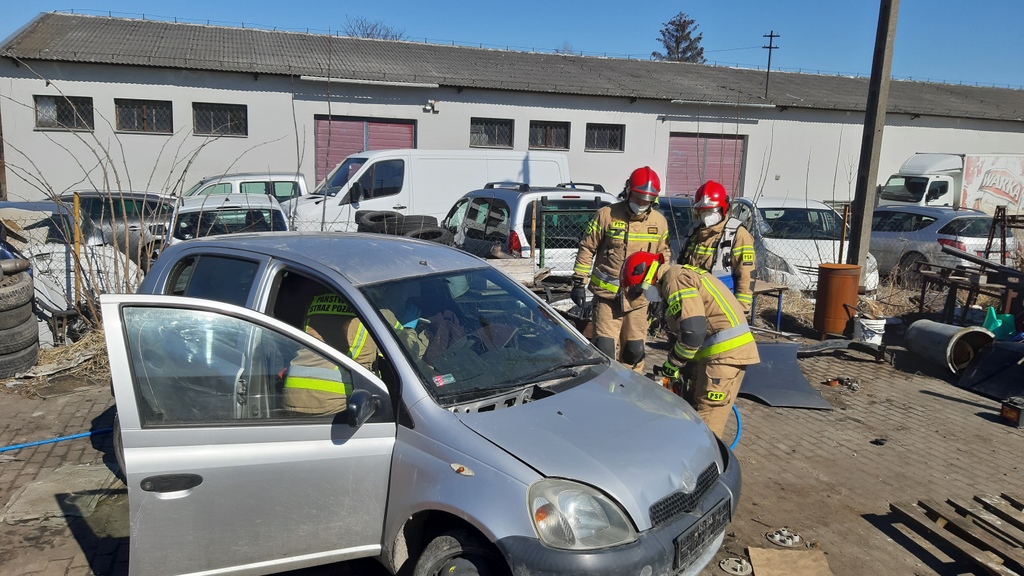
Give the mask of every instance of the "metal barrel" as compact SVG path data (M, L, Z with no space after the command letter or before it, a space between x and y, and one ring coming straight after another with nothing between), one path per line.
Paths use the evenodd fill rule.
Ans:
M980 350L989 345L996 339L991 331L979 326L962 327L928 320L917 320L907 330L905 336L906 346L909 351L923 359L932 361L945 366L954 374L958 374L968 366Z

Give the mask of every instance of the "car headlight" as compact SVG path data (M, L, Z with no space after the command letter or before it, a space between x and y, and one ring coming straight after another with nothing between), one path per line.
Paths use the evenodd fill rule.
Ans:
M530 512L537 533L542 543L553 548L572 550L588 550L625 544L636 540L636 533L631 522L617 504L596 490L588 486L563 479L543 479L533 484L529 491Z
M791 274L794 274L795 272L788 262L784 259L770 251L765 250L763 259L765 267Z

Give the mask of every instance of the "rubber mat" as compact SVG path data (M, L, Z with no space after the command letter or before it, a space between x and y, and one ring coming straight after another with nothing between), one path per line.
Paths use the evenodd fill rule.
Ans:
M797 360L798 343L780 342L776 343L758 342L757 347L761 362L747 367L739 395L752 398L774 407L782 407L833 410L832 406L807 380L800 369Z

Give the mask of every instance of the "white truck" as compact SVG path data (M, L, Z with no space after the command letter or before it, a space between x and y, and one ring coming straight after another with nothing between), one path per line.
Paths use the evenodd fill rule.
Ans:
M997 206L1005 206L1008 214L1024 213L1024 154L959 154L917 153L904 162L898 173L889 177L879 193L879 204L908 204L926 206L949 206L955 208L974 208L993 214Z
M356 213L370 211L392 211L404 214L427 215L442 219L457 200L466 192L484 187L488 182L518 182L538 186L551 186L570 181L567 154L548 151L395 149L363 152L349 156L330 173L312 193L286 202L283 206L296 230L324 230L353 231L357 229Z

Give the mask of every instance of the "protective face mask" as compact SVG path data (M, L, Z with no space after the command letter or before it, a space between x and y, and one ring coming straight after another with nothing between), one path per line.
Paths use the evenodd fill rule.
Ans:
M653 204L649 204L641 206L633 202L629 202L630 209L633 213L638 215L646 212L650 210L650 209Z
M722 221L722 214L717 210L715 210L703 216L702 220L706 228L707 227L711 227L717 224Z

